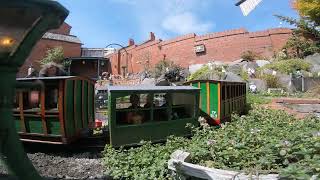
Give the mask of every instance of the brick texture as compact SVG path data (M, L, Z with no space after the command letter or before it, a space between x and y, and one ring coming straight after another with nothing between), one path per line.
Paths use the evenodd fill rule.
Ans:
M222 32L212 33L199 36L193 33L181 36L164 41L155 38L152 32L149 39L141 44L135 45L132 40L128 41L131 42L126 49L127 53L122 49L120 53L118 52L107 56L110 58L112 66L112 70L114 74L123 74L123 67L127 67L127 72L138 72L147 67L151 67L152 66L161 60L165 59L170 60L185 67L187 67L192 64L197 64L206 63L210 61L217 61L230 62L240 59L243 52L250 50L257 53L262 57L269 58L273 56L275 52L279 51L284 45L288 39L292 34L292 30L285 28L278 28L255 32L249 32L245 29L241 28L241 29L230 30ZM204 44L206 50L204 53L196 54L194 50L195 45Z
M31 63L38 72L40 70L40 66L39 61L45 57L46 53L47 50L55 47L62 46L64 50L64 54L66 58L69 57L80 57L81 55L81 44L77 43L73 43L64 41L53 40L49 39L41 39L35 46L31 52L29 56L19 70L17 77L24 77L27 75L27 71ZM57 34L70 35L70 30L71 28L72 27L65 23L58 29L49 31L50 32Z

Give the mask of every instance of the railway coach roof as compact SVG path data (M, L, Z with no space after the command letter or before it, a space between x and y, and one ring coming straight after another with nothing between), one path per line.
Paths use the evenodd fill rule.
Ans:
M193 90L199 90L199 88L197 88L190 86L144 86L140 85L138 86L109 86L108 89L110 91L176 91Z
M67 79L74 78L77 76L56 76L52 77L41 77L27 78L17 78L16 80L20 81L27 80L44 80L55 79L53 80L58 79Z

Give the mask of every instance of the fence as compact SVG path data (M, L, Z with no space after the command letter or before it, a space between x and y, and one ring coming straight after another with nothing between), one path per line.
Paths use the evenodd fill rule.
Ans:
M318 77L301 77L299 78L294 78L292 79L292 83L296 90L296 91L300 91L304 92L309 90L315 87L320 85L320 78Z

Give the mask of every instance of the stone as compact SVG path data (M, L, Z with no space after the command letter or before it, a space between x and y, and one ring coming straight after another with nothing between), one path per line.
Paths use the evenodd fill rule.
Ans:
M266 91L267 89L267 84L265 80L257 79L249 79L249 84L254 84L256 87L258 92L261 91Z
M247 71L249 68L252 69L257 69L259 67L256 62L246 62L248 63L244 63L243 67L242 65L243 70Z
M244 82L242 78L238 75L235 74L231 72L226 72L226 78L225 76L224 80L229 81L240 82Z
M320 65L316 64L314 64L310 70L311 73L316 73L316 74L320 73Z
M293 85L292 84L291 78L290 75L282 74L278 73L277 76L278 77L280 86L284 88L286 91L291 92L295 91L295 89Z
M141 83L141 84L148 85L155 85L156 84L156 80L153 78L145 78Z
M260 67L264 66L271 63L269 62L271 61L264 60L257 60L255 61L259 68Z
M194 64L189 66L189 71L191 74L195 72L200 69L200 68L204 66L204 64Z
M240 74L242 70L241 66L238 64L233 64L229 66L228 65L227 71L231 72L235 74L240 75Z
M320 65L320 54L319 53L315 53L315 54L308 56L305 58L305 61L308 62L313 65Z

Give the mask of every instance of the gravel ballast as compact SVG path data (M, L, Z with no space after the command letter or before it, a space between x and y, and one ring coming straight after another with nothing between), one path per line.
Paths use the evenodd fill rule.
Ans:
M41 176L46 178L53 179L109 179L104 175L104 171L102 163L102 158L100 153L87 152L81 153L75 153L71 154L65 153L49 153L38 152L34 153L28 153L29 158ZM3 166L0 166L0 174L7 174L7 172Z

